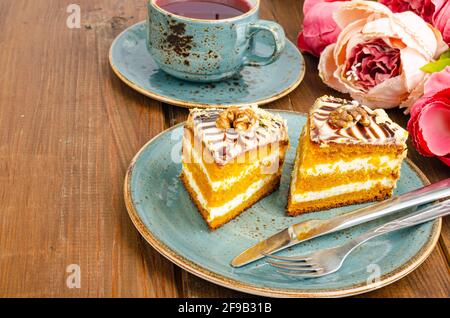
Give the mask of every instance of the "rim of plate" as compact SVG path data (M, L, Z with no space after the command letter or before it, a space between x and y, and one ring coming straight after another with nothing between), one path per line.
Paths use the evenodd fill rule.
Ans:
M176 265L196 276L213 283L234 290L250 294L269 297L304 298L315 298L346 297L366 293L388 285L406 276L420 266L428 257L434 249L438 241L440 235L442 224L442 219L438 219L434 221L430 236L427 241L417 253L406 262L392 271L382 276L379 281L369 284L358 284L341 289L322 289L315 291L302 291L299 289L287 289L264 287L257 286L226 277L211 271L198 264L191 261L175 252L168 246L156 238L147 228L140 218L134 206L131 194L131 179L135 165L142 152L162 135L171 131L185 124L184 121L156 135L140 149L131 162L126 174L124 184L124 197L125 203L129 216L137 230L146 241L162 255ZM427 186L431 183L421 170L407 157L405 161ZM306 113L286 110L266 109L272 112L283 112L297 114L306 116Z
M263 99L245 103L234 103L229 105L219 104L207 104L190 102L167 97L148 90L136 84L123 75L113 62L113 49L116 45L119 38L120 38L130 29L146 22L145 20L132 25L121 32L114 40L111 45L109 52L109 63L113 71L118 78L128 86L138 92L146 96L167 104L187 108L227 108L231 106L242 106L254 103L260 105L264 105L279 99L287 95L297 88L303 80L306 72L306 62L302 54L294 44L286 37L286 41L290 42L297 51L302 62L301 70L297 79L295 82L284 90L272 96Z

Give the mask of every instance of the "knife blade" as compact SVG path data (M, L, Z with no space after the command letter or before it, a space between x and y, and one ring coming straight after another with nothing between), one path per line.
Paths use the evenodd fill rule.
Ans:
M231 265L234 267L241 267L264 257L265 255L274 253L312 238L313 232L320 228L320 225L326 224L326 221L318 220L309 220L304 222L291 226L286 229L281 231L265 240L260 242L248 249L232 260Z
M410 208L416 208L421 205L445 198L450 197L450 178L439 182L407 193L400 196L389 199L364 208L358 209L352 212L328 219L315 219L309 220L292 225L285 229L247 249L231 261L231 266L236 267L241 267L251 263L264 257L268 254L272 254L311 239L345 229L360 224Z

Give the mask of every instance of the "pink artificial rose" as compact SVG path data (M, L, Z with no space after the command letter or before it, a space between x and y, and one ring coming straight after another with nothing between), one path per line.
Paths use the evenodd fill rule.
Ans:
M446 164L450 166L450 87L435 94L422 97L414 105L411 111L411 117L408 123L408 130L410 134L412 142L420 154L431 157L436 156Z
M424 96L413 105L411 111L411 117L408 123L408 129L410 132L413 143L421 154L427 156L436 156L450 167L450 65L440 72L433 73L424 84Z
M445 69L439 72L432 73L428 80L425 82L424 89L424 97L429 97L445 89L450 88L450 66L447 66Z
M413 12L394 13L384 5L376 2L356 0L342 3L338 10L333 15L337 24L342 30L338 37L337 42L326 47L321 55L319 65L319 74L325 84L343 93L348 93L356 100L373 108L390 108L398 106L404 107L407 102L411 105L422 95L424 83L428 76L420 67L438 58L448 47L437 30Z
M436 3L435 6L436 9L434 14L432 24L438 29L439 29L442 34L445 41L450 44L450 1L446 0L431 0Z
M348 1L346 0L306 0L303 9L304 14L303 31L298 34L298 46L303 52L307 52L318 57L327 45L335 43L341 30L334 21L333 14L339 7L342 1Z
M422 17L427 23L432 23L433 15L435 11L435 5L433 0L379 0L379 2L389 7L394 13L398 13L407 11L411 11Z
M389 46L382 39L376 39L370 41L364 42L357 45L353 48L346 63L345 70L345 74L350 77L354 76L358 80L356 84L364 90L369 90L378 85L391 78L398 76L401 67L400 50Z
M446 0L380 0L380 3L382 3L389 7L392 11L397 13L400 12L411 11L422 17L426 22L430 23L442 33L445 42L450 43L450 1Z

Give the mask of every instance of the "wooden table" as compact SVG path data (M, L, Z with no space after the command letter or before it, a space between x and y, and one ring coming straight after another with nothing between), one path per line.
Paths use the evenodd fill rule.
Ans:
M0 296L29 297L39 296L86 297L224 297L245 295L214 285L195 277L172 264L150 247L133 227L124 205L122 188L125 172L134 154L153 136L186 118L187 110L163 104L145 97L130 89L113 74L108 63L108 50L113 39L128 26L146 18L145 0L1 0L0 5L0 287ZM438 245L426 262L410 275L387 287L364 295L368 297L450 297L449 257L450 237L450 218L444 221L442 235ZM306 111L318 95L334 93L321 83L316 70L317 59L306 55L307 73L302 85L288 96L269 105L270 108ZM263 0L262 17L282 23L289 38L294 42L302 20L301 0ZM437 160L420 157L411 146L409 155L433 182L450 177L450 169ZM66 26L67 6L74 1L81 7L81 28L70 29ZM71 264L79 264L81 272L81 288L68 289L66 268ZM389 113L404 126L408 118L395 109Z

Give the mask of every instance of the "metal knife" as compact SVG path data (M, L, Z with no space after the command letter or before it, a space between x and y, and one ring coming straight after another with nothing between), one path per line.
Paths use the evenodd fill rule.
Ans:
M232 260L231 266L236 267L241 267L264 257L265 255L274 253L308 240L327 234L335 232L377 219L403 210L409 208L416 208L420 205L450 197L450 178L439 182L413 191L375 204L343 215L334 217L330 219L315 219L309 220L293 225L248 249Z

